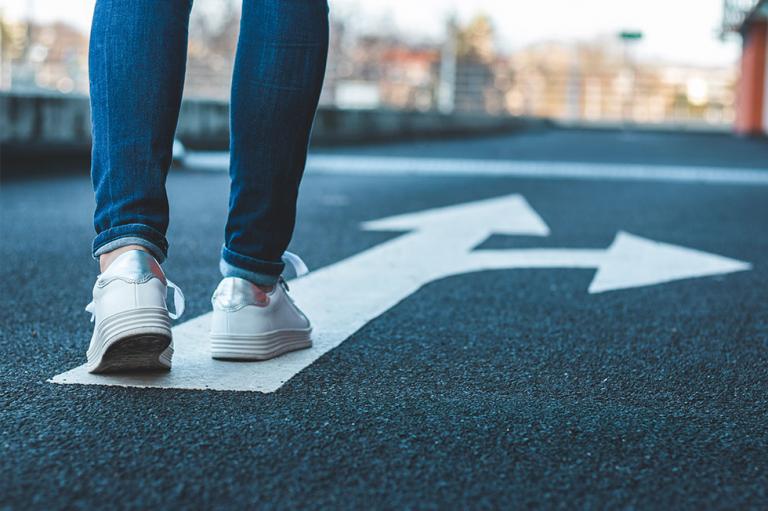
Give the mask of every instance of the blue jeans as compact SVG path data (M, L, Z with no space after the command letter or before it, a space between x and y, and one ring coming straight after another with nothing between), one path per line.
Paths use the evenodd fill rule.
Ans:
M323 80L328 44L328 8L326 0L244 0L231 92L230 113L230 202L220 266L225 276L238 276L264 285L276 282L284 267L281 258L292 236L295 220L297 194L306 159L309 136ZM94 257L129 244L143 245L161 262L167 257L168 206L165 183L172 156L172 143L179 113L185 70L189 16L192 0L97 0L93 20L89 53L90 91L93 129L92 178L96 199Z

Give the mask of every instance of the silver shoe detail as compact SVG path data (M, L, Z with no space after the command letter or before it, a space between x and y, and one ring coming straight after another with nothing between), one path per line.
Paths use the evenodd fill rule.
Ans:
M99 275L96 285L102 287L108 284L115 279L119 279L129 283L140 283L145 282L153 278L158 278L163 284L167 284L166 278L158 262L148 253L141 250L131 250L118 257L109 267L106 271Z
M268 305L269 301L268 294L261 290L254 284L247 280L235 277L229 277L223 279L215 291L212 297L212 305L226 311L234 311L239 310L246 306L251 305L261 307ZM260 295L267 294L267 301L260 300Z
M107 270L98 276L95 284L96 288L103 288L115 280L120 280L129 284L141 284L155 278L174 291L174 304L175 312L169 312L170 319L178 319L183 313L185 309L185 298L180 288L166 277L160 265L151 254L140 250L131 250L121 255L109 266ZM95 322L95 304L92 300L84 309L91 314L91 322Z

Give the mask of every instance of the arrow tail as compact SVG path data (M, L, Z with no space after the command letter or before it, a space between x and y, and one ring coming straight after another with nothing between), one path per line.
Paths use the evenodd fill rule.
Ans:
M581 249L511 249L507 250L479 250L468 253L462 260L456 273L500 269L547 268L597 268L602 264L605 254L605 250Z

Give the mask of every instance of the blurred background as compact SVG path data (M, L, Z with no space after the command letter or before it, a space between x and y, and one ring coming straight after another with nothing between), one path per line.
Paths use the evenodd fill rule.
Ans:
M365 0L332 0L331 5L331 42L322 106L346 109L381 109L543 117L569 123L634 123L706 127L750 133L763 133L762 99L765 61L765 24L758 0L649 0L523 1ZM87 54L89 26L94 0L1 0L0 5L0 90L6 93L84 95L88 92ZM221 100L227 99L238 30L240 0L195 0L192 17L185 97ZM752 31L759 49L752 51L741 39Z

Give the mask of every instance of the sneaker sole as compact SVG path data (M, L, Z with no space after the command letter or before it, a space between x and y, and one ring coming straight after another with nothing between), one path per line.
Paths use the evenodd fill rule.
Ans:
M103 373L137 371L166 371L170 369L173 352L170 319L166 309L137 309L118 314L107 319L99 325L97 335L106 339L96 346L93 352L89 352L87 368L90 373Z
M92 373L111 373L135 371L170 371L173 351L170 337L148 334L150 335L139 335L125 338L111 344L105 351L99 363L89 371Z
M312 346L311 333L311 328L304 330L286 330L257 335L220 335L212 334L210 338L210 349L212 358L222 360L240 360L261 361L270 359L292 351L309 348Z

